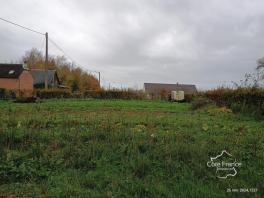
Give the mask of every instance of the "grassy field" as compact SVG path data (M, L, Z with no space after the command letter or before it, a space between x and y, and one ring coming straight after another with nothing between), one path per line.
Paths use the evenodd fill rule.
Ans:
M257 120L252 117L216 109L193 111L189 110L190 105L185 103L175 103L152 101L97 100L49 100L34 104L19 104L8 101L0 101L0 195L12 195L28 197L45 197L49 196L54 197L226 197L262 197L264 193L264 121ZM237 169L237 176L220 179L216 177L216 168L208 167L207 162L213 157L220 154L222 150L226 150L233 155L243 165ZM228 188L233 189L257 190L257 192L234 193L228 193Z

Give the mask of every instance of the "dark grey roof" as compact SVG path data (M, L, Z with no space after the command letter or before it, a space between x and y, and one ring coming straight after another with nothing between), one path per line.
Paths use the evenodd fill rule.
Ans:
M145 92L150 93L155 93L157 94L161 92L162 91L170 92L173 91L184 91L186 93L195 93L197 90L195 85L185 84L170 84L152 83L144 83Z
M33 79L33 84L35 85L40 84L44 84L45 82L45 70L39 69L32 69L31 72ZM48 72L48 85L52 85L56 80L59 81L57 75L56 70L50 70L46 71Z
M23 71L24 69L22 64L0 64L0 78L18 78Z

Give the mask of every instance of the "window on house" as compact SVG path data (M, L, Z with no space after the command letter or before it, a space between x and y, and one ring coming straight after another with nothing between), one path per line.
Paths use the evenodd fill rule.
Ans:
M15 71L14 70L10 70L9 72L10 76L12 73L13 75Z

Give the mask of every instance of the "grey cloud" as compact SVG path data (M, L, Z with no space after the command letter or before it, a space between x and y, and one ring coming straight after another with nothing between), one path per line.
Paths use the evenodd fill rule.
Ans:
M111 0L63 1L55 0L51 2L30 0L23 1L15 0L2 5L0 9L1 16L44 32L48 31L50 36L79 63L88 69L101 70L105 85L109 81L126 86L133 86L137 84L140 88L143 82L172 82L195 83L201 88L207 88L234 81L239 81L246 72L251 72L256 65L256 59L264 55L263 49L264 43L262 36L264 32L262 21L264 21L264 2L260 0L210 0L188 0L184 1L178 0ZM42 38L38 36L13 27L0 21L0 38L1 42L0 61L17 60L24 52L32 47L41 48ZM59 56L60 52L50 44L50 52Z

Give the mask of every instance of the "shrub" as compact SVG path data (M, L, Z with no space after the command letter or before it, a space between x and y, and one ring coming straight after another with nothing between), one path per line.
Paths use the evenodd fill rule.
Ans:
M22 90L18 92L19 91L1 90L0 88L0 99L3 98L10 98L14 99L18 98L18 100L22 99L23 100L22 98L28 98L37 97L42 99L63 98L85 98L106 99L145 99L145 94L141 91L129 90L90 90L83 92L77 92L71 93L71 91L67 89L47 89L49 90L41 89L36 89L33 94L32 91L28 91Z
M100 98L100 96L99 91L95 91L90 90L83 92L83 97L86 98Z
M213 100L219 105L230 105L235 102L243 104L243 103L247 104L251 104L258 105L262 104L264 100L264 90L259 88L241 88L235 89L221 88L217 88L219 89L212 90L205 92L204 91L204 96L205 96Z
M0 89L0 99L15 99L17 94L17 91L15 90L9 90L1 88Z
M0 88L0 99L5 99L6 97L6 90L2 88Z
M144 93L140 91L128 90L98 90L96 91L86 91L83 93L83 97L85 98L89 98L106 99L141 99L145 98L145 94Z
M195 96L195 94L185 94L184 97L184 101L187 102L192 102Z
M74 92L76 93L72 93L71 96L73 98L79 98L77 99L82 98L83 98L83 93L81 92Z
M210 107L212 108L208 108L207 112L212 113L230 113L234 112L230 109L226 107Z
M264 107L263 109L264 101L264 90L261 88L240 88L236 89L224 88L219 88L217 89L216 89L204 92L200 92L199 94L212 100L219 106L225 106L229 107L235 112L242 111L240 112L245 112L252 111L252 110L260 112L264 115Z
M36 96L42 99L60 98L70 98L71 96L71 92L69 90L59 89L52 89L46 90L38 89L40 90L36 90Z
M160 99L163 100L167 100L171 98L171 93L167 93L169 92L165 90L161 90L160 95Z
M37 99L38 98L31 96L33 97L20 97L16 98L15 102L20 103L35 103Z
M6 90L6 99L15 99L17 95L17 92L14 90Z
M232 103L230 107L233 112L238 113L236 112L241 112L242 106L240 103Z
M212 101L207 98L199 97L195 99L194 99L191 104L191 110L195 110L203 108L213 103L212 102Z
M30 98L34 96L34 92L31 90L17 90L19 91L15 91L16 97L17 98Z

